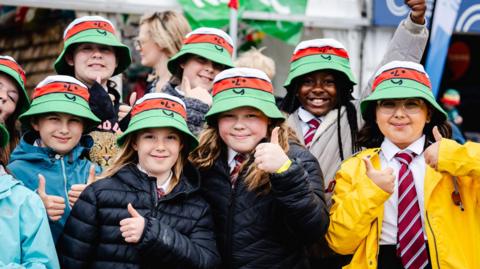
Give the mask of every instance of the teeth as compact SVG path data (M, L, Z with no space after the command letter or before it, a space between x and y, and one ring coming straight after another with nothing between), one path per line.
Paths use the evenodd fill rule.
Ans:
M324 104L325 102L326 104L326 100L324 99L311 99L310 101L313 105L318 106L320 106Z

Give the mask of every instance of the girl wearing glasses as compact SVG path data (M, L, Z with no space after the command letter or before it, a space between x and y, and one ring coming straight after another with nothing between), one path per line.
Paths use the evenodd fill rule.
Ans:
M326 239L332 249L341 254L354 254L351 262L346 268L477 268L480 264L479 252L480 226L478 201L480 197L480 144L468 143L463 146L450 139L450 128L446 121L446 114L436 101L431 91L431 83L422 65L411 62L394 61L380 68L373 83L373 91L361 104L361 110L365 125L359 133L358 146L368 148L344 162L336 175L336 186L332 199L331 220Z

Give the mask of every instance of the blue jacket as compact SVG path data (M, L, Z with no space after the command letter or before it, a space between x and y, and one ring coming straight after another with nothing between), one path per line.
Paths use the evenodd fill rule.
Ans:
M49 228L45 211L43 204L38 196L23 186L20 181L13 179L14 178L6 173L0 176L0 236L1 240L0 249L0 268L60 268L57 257L53 240L49 232Z
M88 178L91 162L85 157L94 141L88 136L84 136L79 143L68 155L62 156L55 153L52 149L35 146L32 144L38 137L36 133L30 132L24 135L20 142L11 155L8 167L14 177L23 182L28 189L35 190L38 188L38 174L42 174L46 180L46 194L63 197L66 204L65 213L59 221L49 221L54 241L56 242L63 229L65 223L70 213L71 209L68 202L68 192L73 184L85 184ZM97 173L101 171L97 166Z

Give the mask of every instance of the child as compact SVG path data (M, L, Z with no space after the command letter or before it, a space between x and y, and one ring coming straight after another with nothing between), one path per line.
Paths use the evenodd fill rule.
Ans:
M20 181L14 179L11 175L7 174L2 162L0 166L0 237L3 241L0 245L0 268L48 268L55 269L60 268L59 266L54 244L50 233L44 207L37 195L23 186ZM9 136L6 128L0 123L0 148L4 148L9 143Z
M337 41L332 39L315 39L301 42L296 48L292 56L290 70L284 86L288 91L281 106L282 110L291 114L288 119L288 123L296 132L298 137L318 160L323 173L325 181L327 202L330 207L330 199L335 183L333 179L342 161L349 157L360 148L355 147L355 138L359 128L362 124L359 108L359 102L352 97L353 88L357 83L350 65L348 53L345 47ZM409 16L399 24L380 66L392 60L407 60L417 62L421 60L428 37L428 32L425 21L425 13L426 5L425 0L408 0L404 2L413 10ZM370 92L370 86L358 92L358 100L365 98Z
M91 150L90 159L103 167L107 167L115 155L118 149L115 144L116 134L120 129L118 116L120 103L120 96L115 87L115 83L109 79L113 76L122 73L131 63L130 49L118 40L114 26L109 20L99 16L86 16L76 19L68 25L64 32L64 49L57 59L54 66L58 74L72 76L88 86L90 97L89 103L93 113L101 119L101 123L90 134L93 138L95 143Z
M103 174L103 179L87 187L74 208L65 228L65 232L59 244L60 260L63 268L215 268L219 261L213 233L213 223L207 203L199 195L199 173L186 159L188 154L198 143L185 122L186 114L185 106L180 99L161 93L151 93L138 100L131 111L132 118L126 132L116 140L121 146L120 153L110 167Z
M213 89L213 104L206 116L208 126L200 136L200 146L191 154L190 159L201 169L202 191L213 210L217 242L222 259L222 268L309 268L305 252L309 244L323 237L328 225L328 217L323 192L323 179L316 159L306 150L297 143L294 135L287 128L282 114L275 105L272 85L266 74L259 70L247 68L232 68L222 72L215 77Z
M163 87L163 92L170 94L179 98L186 103L187 111L187 123L191 131L197 135L203 130L204 120L204 115L208 110L212 102L211 92L213 84L213 80L216 75L223 70L234 66L231 58L234 49L232 38L220 29L201 27L189 33L184 40L184 44L178 53L171 58L168 63L168 68L173 78Z
M0 154L0 162L7 165L11 153L18 143L20 138L20 134L16 128L16 121L19 115L24 112L29 108L29 100L28 95L25 89L26 78L25 73L21 67L11 56L0 56L0 99L2 102L0 112L0 121L5 123L5 126L10 134L8 143L2 150Z
M411 62L394 61L380 68L373 83L373 92L360 105L365 124L359 135L359 145L368 148L343 163L336 176L337 184L334 191L330 225L326 238L331 248L341 254L354 254L349 268L479 268L480 264L480 208L478 204L480 196L480 146L472 142L462 146L451 140L442 138L450 135L445 112L434 99L428 76L421 65Z
M460 127L463 122L463 118L459 113L457 107L460 103L460 95L458 91L454 89L448 89L443 95L440 101L443 105L446 111L448 116L448 120L450 121L452 129L452 139L463 145L466 141L461 131Z
M18 117L24 125L29 126L30 131L24 134L19 144L12 153L8 168L16 178L22 181L28 189L37 190L43 202L50 220L50 227L55 242L62 231L73 204L85 187L88 180L94 180L95 166L85 157L93 142L90 136L81 136L100 121L91 111L88 104L89 94L86 86L72 77L58 75L47 77L37 85L33 93L33 99L30 109Z

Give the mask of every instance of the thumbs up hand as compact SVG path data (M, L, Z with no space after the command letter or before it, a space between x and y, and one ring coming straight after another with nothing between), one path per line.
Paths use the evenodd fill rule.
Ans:
M389 167L383 170L378 170L374 168L369 158L363 158L364 162L366 166L366 173L369 178L379 187L386 192L391 194L394 192L395 182L395 177L393 173L393 168Z
M130 218L126 218L120 221L120 230L122 233L122 235L127 243L138 243L143 233L145 225L145 220L133 207L129 202L127 209L131 216Z
M182 79L181 88L181 90L185 93L185 97L187 97L197 99L206 104L211 107L212 101L212 97L208 89L198 86L192 89L191 86L190 82L188 78L184 76Z
M427 147L424 152L425 163L434 169L437 169L438 163L438 156L439 152L440 142L443 137L439 131L437 126L435 126L432 131L434 138L436 142Z
M59 196L48 195L45 190L46 181L44 175L38 174L39 182L37 192L43 203L47 211L47 214L52 221L56 221L60 220L64 212L66 206L63 198Z
M269 173L274 173L286 163L289 159L287 155L279 144L279 127L275 127L272 131L271 135L271 139L269 143L260 143L255 149L255 153L254 155L255 159L255 163L259 169Z
M137 97L137 93L136 92L132 92L129 99L129 105L127 105L123 104L119 106L118 116L118 120L121 121L131 110L136 101Z
M70 207L73 207L74 203L77 201L80 195L86 187L95 181L95 166L93 163L90 165L89 174L86 184L76 184L72 185L70 190L68 193L68 198Z

